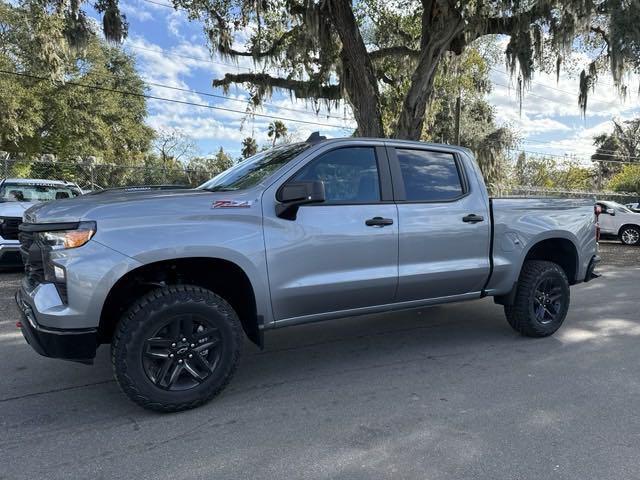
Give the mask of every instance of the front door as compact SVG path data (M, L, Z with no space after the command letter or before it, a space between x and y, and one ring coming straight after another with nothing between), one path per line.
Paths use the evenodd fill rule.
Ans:
M301 206L294 220L282 219L275 215L274 201L277 190L284 182L280 182L266 190L263 196L264 226L269 283L275 320L309 317L393 302L397 284L398 270L398 228L397 209L392 200L386 151L380 146L376 147L360 143L359 146L341 147L323 151L300 167L287 181L305 181L320 180L324 182L326 199L324 203Z

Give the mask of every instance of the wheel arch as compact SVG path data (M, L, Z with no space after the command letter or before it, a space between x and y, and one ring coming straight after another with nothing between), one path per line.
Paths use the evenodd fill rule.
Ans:
M257 293L254 284L245 270L235 262L223 258L209 257L181 257L177 258L169 258L146 263L125 273L114 283L106 297L101 310L98 331L98 343L110 343L117 324L124 313L139 297L160 286L186 284L196 285L213 291L227 300L239 316L244 332L251 341L261 347L263 346L262 331L263 316L259 312Z
M571 285L578 282L580 271L580 259L575 242L571 239L564 236L551 236L537 239L531 243L514 273L513 281L510 285L510 290L503 294L494 296L494 302L503 305L512 305L516 297L520 275L524 266L528 260L545 260L553 262L559 265L563 270Z
M539 240L530 246L523 260L518 273L520 273L526 261L531 260L546 260L558 264L564 271L571 285L578 282L579 266L579 260L578 249L573 241L565 237L552 237Z
M620 236L624 228L625 229L627 227L632 227L640 231L640 225L632 223L623 223L618 230L618 234L617 232L618 237Z

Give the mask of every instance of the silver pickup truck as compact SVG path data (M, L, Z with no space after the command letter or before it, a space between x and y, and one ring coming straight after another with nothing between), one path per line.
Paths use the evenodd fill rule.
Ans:
M598 259L597 226L593 200L490 199L471 152L461 147L379 139L325 139L316 135L305 142L278 147L245 160L196 189L168 191L116 191L34 206L26 212L21 229L21 246L27 272L17 296L23 334L35 350L46 356L91 362L99 345L110 343L115 376L124 393L147 409L174 411L195 407L211 399L228 384L238 363L244 335L261 347L265 330L321 320L490 297L503 306L509 324L521 334L534 337L550 336L561 326L569 308L570 285L591 280Z

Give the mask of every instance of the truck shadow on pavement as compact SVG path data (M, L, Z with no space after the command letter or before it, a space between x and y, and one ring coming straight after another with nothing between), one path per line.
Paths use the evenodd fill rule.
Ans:
M592 349L614 335L640 335L640 322L633 320L636 304L627 291L612 292L615 302L599 302L595 305L581 306L580 298L592 296L602 288L595 282L574 288L573 304L565 324L555 336L544 339L524 338L513 332L504 319L502 309L487 299L458 304L336 320L266 332L266 349L261 351L247 340L238 370L228 389L202 409L216 411L231 402L246 402L253 397L265 399L281 390L292 391L299 387L308 393L316 389L339 388L342 378L348 379L355 375L363 377L370 376L373 384L380 382L380 375L390 373L402 377L402 370L409 365L423 373L425 380L431 376L450 371L451 367L476 370L482 376L490 367L486 360L512 355L552 357L556 350L581 342L590 342ZM17 331L5 333L0 336L0 347L6 355L19 359L12 370L4 373L4 378L17 377L5 382L0 398L2 403L43 396L83 398L73 409L101 409L117 415L122 411L144 415L144 411L131 404L121 395L112 379L108 345L100 347L94 367L41 358L31 351ZM417 379L409 377L402 388L409 392ZM624 277L623 273L613 271L608 273L609 278Z

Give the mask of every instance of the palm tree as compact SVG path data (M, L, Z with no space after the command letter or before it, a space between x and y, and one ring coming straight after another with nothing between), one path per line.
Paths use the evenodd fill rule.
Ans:
M275 120L269 124L268 129L268 137L273 139L272 146L275 146L277 139L284 137L287 133L287 128L283 122L279 120Z
M247 158L256 154L258 147L256 140L252 137L246 137L242 142L242 148L241 153L243 158Z

